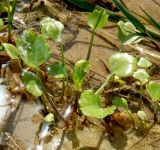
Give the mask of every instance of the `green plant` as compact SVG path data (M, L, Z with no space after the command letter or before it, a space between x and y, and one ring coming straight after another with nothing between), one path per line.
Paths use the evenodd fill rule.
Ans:
M68 83L67 75L67 71L64 57L64 51L62 43L62 32L64 29L64 25L60 22L56 20L49 17L47 17L45 18L40 22L41 28L41 32L45 37L53 40L59 43L60 44L61 56L61 64L60 62L56 62L48 67L48 74L57 78L61 78L63 81L62 93L61 98L63 98L65 89L65 81L66 79Z
M100 29L104 27L108 19L108 16L105 11L101 11L95 10L93 12L89 14L88 19L88 25L91 27L92 31L91 37L88 50L87 56L86 60L89 61L91 53L93 42L94 36L97 29Z
M138 62L137 64L139 68L140 67L135 73L134 71L133 77L139 81L140 83L140 108L141 110L142 102L143 87L144 83L145 84L149 81L149 77L150 77L148 73L147 72L147 68L151 66L153 64L145 58L143 57L141 57Z
M153 101L154 105L154 110L155 120L157 120L157 114L158 102L160 99L160 83L155 83L157 82L150 81L149 84L146 85L146 89L148 93Z
M12 35L11 31L12 33L13 19L14 15L16 6L17 4L17 0L13 0L13 2L11 6L10 0L7 0L7 5L8 19L8 41L12 40L11 39L11 33Z

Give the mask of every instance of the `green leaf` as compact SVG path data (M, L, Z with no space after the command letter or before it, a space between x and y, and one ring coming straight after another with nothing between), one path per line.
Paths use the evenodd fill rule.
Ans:
M137 65L140 67L147 68L151 66L152 64L150 61L143 57L142 56L139 60Z
M160 100L160 83L153 82L149 82L149 83L146 88L146 89L148 93L152 99L153 101L157 101Z
M100 119L101 119L107 116L112 114L115 111L116 107L114 106L105 108L101 108L100 96L96 94L91 90L88 90L84 91L81 95L79 102L80 108L83 114L90 117L94 117Z
M117 35L118 33L118 38L123 45L135 44L140 42L141 41L141 37L139 36L138 32L135 27L131 22L126 22L124 23L123 21L119 21L117 25L118 25L118 30Z
M108 63L108 65L110 69L112 72L113 73L120 77L127 77L133 74L137 68L137 60L134 56L130 55L127 53L117 53L113 55L109 58Z
M120 107L127 109L128 109L128 105L127 101L123 98L122 98L116 97L118 98L114 98L112 101L112 102L115 106Z
M41 28L41 33L47 37L47 38L51 38L53 40L57 42L61 42L61 35L64 28L64 25L60 22L54 19L49 18L51 17L47 17L45 18L40 22Z
M45 119L45 122L51 122L55 120L54 118L54 114L53 113L49 113L46 117L45 115L44 121Z
M37 84L35 80L30 80L32 81L29 81L26 87L26 90L34 96L41 96L42 95L42 91L41 90Z
M146 113L143 111L138 111L137 114L139 118L143 121L146 121L147 119Z
M81 89L83 84L85 75L88 70L89 70L90 66L89 62L85 60L81 60L77 62L76 62L75 66L73 70L72 78L76 87L78 91L79 91L83 90Z
M55 63L51 65L47 68L48 74L55 77L56 78L66 78L67 76L67 70L65 65L60 62L55 62Z
M145 69L138 69L133 75L133 77L142 82L143 84L147 82L150 76L149 75L146 71Z
M3 44L4 48L9 56L10 57L13 59L18 59L18 52L17 48L13 45L8 43L3 43L2 46Z
M40 83L37 76L33 73L29 71L23 71L21 77L22 75L22 81L25 86L27 86L28 83L33 80L37 82L35 83L39 84L37 85L40 86Z
M108 20L108 16L105 11L94 10L93 12L89 14L88 19L88 24L93 30L103 28Z
M2 19L0 17L0 31L3 29L4 25L4 23Z
M26 32L25 30L19 39L18 38L16 42L18 50L18 53L21 58L28 66L36 68L47 61L48 61L51 55L49 46L46 43L45 45L45 41L42 35L38 35L28 30L26 30Z

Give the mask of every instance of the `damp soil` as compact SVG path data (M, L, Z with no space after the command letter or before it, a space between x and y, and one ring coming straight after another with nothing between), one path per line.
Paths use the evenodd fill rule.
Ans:
M146 107L144 107L150 122L146 127L140 125L139 120L137 120L137 130L133 129L129 119L126 121L125 117L119 118L119 124L113 118L113 121L108 121L108 130L104 131L100 122L91 118L87 119L90 121L84 123L85 118L79 118L79 123L72 128L65 128L62 122L59 122L58 128L52 127L54 132L48 135L43 142L37 142L37 134L40 128L43 118L41 110L42 106L39 101L30 101L27 99L22 98L17 110L11 116L6 126L6 132L8 135L6 142L8 146L4 149L38 149L37 145L42 144L44 150L54 150L58 149L67 150L75 149L80 150L150 150L160 150L160 128L159 124L153 124L153 113ZM65 57L70 68L77 61L81 59L85 59L91 34L89 27L86 24L88 13L81 10L80 11L72 8L66 9L70 6L65 7L67 4L52 0L52 1L38 2L34 4L32 10L28 14L29 8L29 4L19 4L19 7L15 15L17 19L15 23L15 37L21 33L23 29L21 26L35 30L39 30L38 22L45 16L49 16L59 20L65 25L65 28L63 36L63 42L65 53ZM105 28L96 32L90 61L92 73L93 73L92 80L85 83L92 88L95 88L101 84L105 79L109 72L105 63L110 56L118 51L119 47L119 43L116 36L116 24L114 23L108 22ZM148 52L141 53L136 47L126 47L125 50L132 54L139 56L149 56L150 53L160 54L159 52L151 42L148 46L148 41L137 45ZM157 7L152 1L144 0L139 3L142 6L156 18L159 19L159 15ZM60 54L58 46L53 41L48 41L51 46L51 50L53 54L53 58L49 61L52 61L59 58ZM139 13L140 11L139 6L136 0L128 1L126 3L128 7ZM155 80L160 80L160 76L159 71L152 75ZM159 70L159 61L151 59ZM23 6L26 6L22 9L19 9ZM106 5L103 1L102 5ZM136 105L136 102L131 105Z

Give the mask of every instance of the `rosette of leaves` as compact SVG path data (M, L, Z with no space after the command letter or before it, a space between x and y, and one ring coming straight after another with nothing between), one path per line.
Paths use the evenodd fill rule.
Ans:
M137 67L137 60L134 56L130 55L127 53L117 53L113 55L109 58L108 63L109 68L113 74L114 74L120 77L127 77L131 75L136 71Z
M56 20L49 17L44 18L40 23L41 27L41 33L46 36L46 37L51 39L57 42L61 42L61 36L62 32L64 29L64 25L60 22Z
M107 116L113 114L116 108L115 106L111 106L106 108L102 108L101 105L101 100L100 96L96 94L91 90L88 90L84 91L81 95L81 96L79 100L80 109L84 115L91 117L96 117L94 118L102 119Z
M49 60L49 59L51 55L49 44L48 46L45 42L45 41L44 37L42 35L38 35L28 30L25 30L21 36L21 37L17 39L16 43L18 51L18 53L20 57L24 62L26 65L31 67L36 68L40 66L42 64Z

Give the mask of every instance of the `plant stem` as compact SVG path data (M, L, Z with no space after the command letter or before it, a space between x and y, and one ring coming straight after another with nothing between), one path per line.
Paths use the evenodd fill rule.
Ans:
M100 20L102 16L103 11L101 11L99 15L96 23L92 32L92 33L89 45L87 56L86 60L89 61L91 53L93 42L94 37L96 29Z
M63 47L62 42L60 42L60 46L61 54L61 60L63 65L65 65L64 55L64 51Z
M61 41L60 43L61 55L61 59L62 65L66 66L65 65L64 52L63 46ZM65 80L67 79L62 79L62 88L61 99L63 99L65 91Z
M95 30L93 30L92 33L89 45L87 56L86 60L89 61L91 53L93 42L94 36L95 34Z
M40 83L45 96L49 102L52 107L54 111L57 115L59 118L60 119L64 122L66 123L67 126L67 123L65 119L63 117L59 112L57 109L57 108L51 97L49 95L44 84L43 83L41 79L41 77L38 69L36 69L36 73L39 81Z
M131 112L128 110L126 110L132 121L133 125L134 129L135 127L135 122Z
M95 93L96 94L97 94L101 93L104 88L109 85L110 81L112 80L115 75L111 73L111 74L108 75L105 81L102 85Z
M156 123L157 121L157 109L158 105L157 101L154 101L154 106L153 104L154 109L153 107L154 111L154 117Z
M12 11L10 10L11 4L10 5L10 0L7 0L7 4L8 14L8 40L10 43L11 39L11 35L13 23L13 19L15 10L17 4L17 0L13 0Z
M12 40L11 39L11 35L12 25L11 12L10 8L11 4L10 6L10 0L7 0L7 4L8 14L8 41Z

